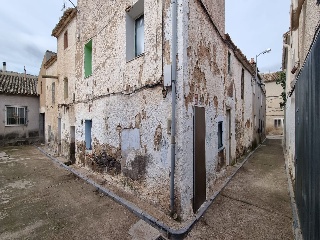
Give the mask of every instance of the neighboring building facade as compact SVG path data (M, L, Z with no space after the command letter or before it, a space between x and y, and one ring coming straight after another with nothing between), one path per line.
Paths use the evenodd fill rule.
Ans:
M146 0L120 1L117 5L109 1L78 0L77 15L63 27L62 19L68 19L66 11L57 26L62 35L65 28L71 33L75 44L73 50L66 56L59 41L61 35L57 34L58 42L57 60L47 70L46 75L59 78L55 80L58 100L50 106L47 103L46 124L51 126L51 134L45 137L49 147L59 150L58 143L68 145L72 131L67 129L73 127L76 146L76 163L89 169L113 176L112 180L126 189L133 188L136 194L167 212L169 204L174 203L174 210L182 219L186 219L199 209L202 203L207 199L218 176L224 172L227 165L232 164L243 154L263 138L263 128L254 123L254 115L259 116L262 122L264 114L261 109L264 105L263 94L259 93L259 103L253 108L253 101L257 101L252 92L255 88L263 90L260 86L255 87L254 68L224 33L225 19L225 4L223 0L209 1L192 0L188 1L179 0L175 2ZM63 102L61 83L64 77L70 78L69 91L74 93L72 101ZM177 31L172 29L173 17L177 20ZM176 17L171 14L173 5L177 6ZM171 178L174 177L174 199L172 193ZM57 153L65 155L64 146ZM174 160L175 170L170 166ZM50 93L50 83L46 84ZM55 63L57 70L52 70ZM62 68L69 63L68 68ZM55 141L48 141L49 137Z
M39 135L40 141L44 143L45 141L45 131L46 127L45 120L45 114L47 110L47 105L46 107L47 101L47 93L49 93L48 89L47 88L47 79L41 76L46 75L46 71L45 64L51 60L51 62L54 58L56 62L56 53L50 51L46 51L42 62L41 67L38 78L38 85L37 87L39 95L39 110L40 116L39 121Z
M39 81L39 86L41 89L41 84L45 85L45 89L40 99L41 113L44 117L44 129L45 141L54 153L65 157L74 163L75 159L75 130L74 95L75 89L77 86L75 82L75 67L76 45L76 17L77 13L76 9L67 9L64 13L61 19L52 32L52 36L57 37L57 54L48 51L45 55L40 72Z
M37 77L35 76L24 73L19 73L6 71L6 64L4 61L3 65L3 69L0 73L0 146L8 144L32 143L39 140L39 97L37 91Z
M319 137L320 133L319 124L319 109L320 101L318 95L320 72L319 73L320 25L320 0L291 0L291 24L290 31L284 34L284 45L283 70L286 71L286 88L287 98L285 108L285 131L284 144L287 164L291 178L295 187L295 195L301 224L302 234L304 239L320 239L319 211L320 197L319 193L320 191Z
M275 73L262 74L262 78L263 78L265 84L266 94L266 133L272 135L283 135L284 117L284 112L280 105L283 101L281 94L284 91L281 85L276 83L276 82L280 77L280 72L273 72Z

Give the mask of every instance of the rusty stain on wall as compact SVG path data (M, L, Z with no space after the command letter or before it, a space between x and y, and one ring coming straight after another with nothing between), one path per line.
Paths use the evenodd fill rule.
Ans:
M162 129L160 123L156 129L154 136L154 148L157 152L158 151L160 150L162 135Z

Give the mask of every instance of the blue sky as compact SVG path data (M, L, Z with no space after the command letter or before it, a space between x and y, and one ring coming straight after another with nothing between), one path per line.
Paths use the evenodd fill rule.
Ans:
M7 62L7 71L23 72L24 65L28 73L38 75L43 56L46 50L56 51L56 38L51 36L52 30L58 22L63 13L63 3L68 7L72 7L72 4L67 0L9 0L11 1L0 0L0 27L1 31L0 38L0 63L2 68L2 62ZM269 53L258 57L258 66L261 72L275 71L280 70L282 58L282 36L289 28L289 14L290 0L226 0L226 33L229 33L233 41L249 59L259 53L268 48L273 50ZM77 0L71 0L75 5Z
M249 60L266 49L271 48L271 52L258 57L258 67L261 72L265 73L270 72L279 71L281 67L282 57L282 35L289 30L290 12L290 0L226 0L226 33L229 33L233 41Z

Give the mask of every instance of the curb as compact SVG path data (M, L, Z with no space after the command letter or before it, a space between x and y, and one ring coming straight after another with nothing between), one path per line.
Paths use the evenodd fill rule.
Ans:
M134 214L138 217L146 222L155 228L156 228L168 238L171 239L182 239L190 232L192 228L199 220L214 201L215 199L220 193L228 184L231 180L238 172L251 156L266 140L266 137L254 150L250 152L234 172L227 178L223 184L222 188L213 194L210 198L205 201L196 214L192 222L183 227L179 229L174 229L168 226L154 217L145 212L141 209L132 203L121 197L120 197L111 191L98 184L92 180L66 165L54 157L50 155L46 152L40 147L36 146L37 149L52 160L55 163L61 167L69 171L86 182L97 188L101 192L108 196L116 202L125 207Z

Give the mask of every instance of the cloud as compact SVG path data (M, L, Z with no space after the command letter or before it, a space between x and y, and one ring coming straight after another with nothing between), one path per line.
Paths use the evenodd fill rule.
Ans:
M56 51L57 39L51 36L52 30L58 22L64 11L61 11L63 2L55 0L30 0L26 1L16 0L12 0L1 5L0 12L1 19L0 24L1 33L0 38L0 63L7 61L7 70L19 72L23 72L23 67L26 66L27 72L37 75L39 72L43 57L46 50ZM68 7L72 7L71 3L66 1ZM77 1L71 1L76 4Z

